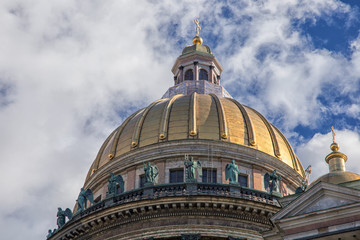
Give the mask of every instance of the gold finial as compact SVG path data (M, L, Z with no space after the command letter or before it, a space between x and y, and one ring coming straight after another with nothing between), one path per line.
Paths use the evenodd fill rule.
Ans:
M331 128L333 139L333 143L337 142L335 140L336 133L335 135L334 127L332 125Z
M339 150L339 146L337 142L336 144L335 138L336 134L335 133L334 128L335 127L331 126L332 135L333 139L333 143L330 145L330 149L333 151L337 151Z
M196 28L196 36L199 36L199 32L201 29L200 25L199 24L199 20L197 19L195 19L194 22L195 23L197 27Z
M199 36L199 32L201 29L201 28L199 24L199 20L197 19L195 19L194 22L196 25L196 35L193 39L193 43L194 45L197 44L201 45L203 41L201 37Z

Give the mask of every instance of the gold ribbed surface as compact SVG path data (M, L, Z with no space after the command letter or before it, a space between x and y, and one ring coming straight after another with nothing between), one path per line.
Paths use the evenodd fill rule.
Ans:
M161 99L151 104L146 108L138 111L124 121L124 123L109 136L101 148L92 168L97 169L110 161L109 154L115 158L126 153L151 144L160 144L174 140L201 139L215 140L229 142L253 148L268 154L277 158L303 175L303 169L292 149L288 141L278 129L270 124L262 115L253 109L242 105L233 99L227 98L222 98L215 95L210 95L193 93L192 95L177 95L171 98Z

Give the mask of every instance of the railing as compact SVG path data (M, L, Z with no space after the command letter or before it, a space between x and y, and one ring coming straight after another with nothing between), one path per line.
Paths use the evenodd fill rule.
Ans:
M71 221L74 221L88 214L110 207L127 203L151 199L156 199L165 197L180 196L204 196L209 195L213 196L228 197L242 199L265 203L270 205L279 206L276 200L279 196L270 194L266 192L248 188L242 187L238 185L207 183L174 183L168 184L147 186L142 188L136 189L113 196L109 196L103 200L91 206L82 212L75 215Z

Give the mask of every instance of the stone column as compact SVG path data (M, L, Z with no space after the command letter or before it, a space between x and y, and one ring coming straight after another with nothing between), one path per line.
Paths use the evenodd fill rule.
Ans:
M198 63L196 60L194 63L194 79L196 82L199 78Z
M210 65L209 68L209 74L210 82L214 83L213 80L213 72L214 66Z
M182 66L180 66L179 69L180 72L178 80L179 82L180 83L184 81L183 73L184 67Z
M174 85L175 85L179 84L177 82L177 76L174 76Z
M217 85L220 85L220 75L217 75Z

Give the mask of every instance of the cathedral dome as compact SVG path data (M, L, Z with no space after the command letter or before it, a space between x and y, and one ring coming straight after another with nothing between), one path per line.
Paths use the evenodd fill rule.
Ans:
M174 143L180 141L197 140L220 141L226 143L245 146L251 150L255 151L259 151L276 158L303 176L304 170L288 141L280 131L270 123L258 112L250 107L244 106L232 98L220 97L214 94L199 94L195 92L190 95L185 95L179 94L169 98L163 98L152 103L147 107L136 112L126 119L116 130L111 133L102 146L95 160L92 165L88 177L93 172L102 167L114 159L147 146Z

